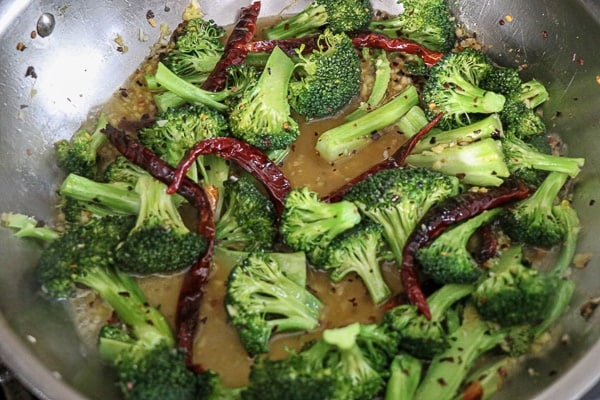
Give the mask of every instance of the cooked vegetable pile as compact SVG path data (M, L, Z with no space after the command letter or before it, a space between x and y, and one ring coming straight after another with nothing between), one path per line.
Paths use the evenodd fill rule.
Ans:
M115 317L101 329L98 340L99 355L116 368L119 390L126 399L305 399L456 399L475 390L485 399L500 389L508 368L535 346L569 304L574 288L569 272L581 226L567 190L582 169L585 160L557 153L557 138L548 137L539 108L550 97L542 82L522 79L519 69L497 65L476 46L463 47L455 35L456 23L445 0L404 0L401 14L380 16L365 0L314 0L300 13L266 28L262 39L257 31L260 1L243 8L230 35L212 20L197 18L181 23L146 84L153 94L158 114L127 129L99 114L95 131L77 131L70 140L56 142L57 163L67 174L58 191L62 223L49 227L19 213L3 213L1 222L18 236L43 243L37 274L42 291L51 299L67 299L82 286L93 291L114 309ZM217 373L192 357L198 317L215 253L231 261L223 307L253 363L246 386L228 388ZM366 167L343 186L323 196L309 186L294 187L280 168L300 135L312 135L311 124L327 118L339 122L318 136L314 151L330 164L343 164L393 127L405 143L373 167ZM307 271L328 273L332 287L348 279L361 280L374 308L386 307L382 320L323 329L325 303L308 284ZM135 277L185 273L173 330L159 309L150 306ZM299 336L316 332L315 338L282 358L269 357L271 340L282 333ZM391 264L405 286L402 294L391 290L381 266ZM553 249L558 256L541 264L533 255ZM117 154L109 163L99 162L108 149ZM406 77L402 88L394 87L394 75Z

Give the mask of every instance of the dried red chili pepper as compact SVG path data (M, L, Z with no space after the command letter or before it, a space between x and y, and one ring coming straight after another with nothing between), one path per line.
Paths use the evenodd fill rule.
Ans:
M188 365L192 366L193 348L193 340L196 332L200 303L203 297L210 272L215 233L215 228L212 210L204 190L194 182L185 176L180 181L177 192L198 209L199 215L197 230L207 241L207 251L186 273L178 299L176 317L177 345L187 351L186 355ZM155 178L167 184L171 184L176 176L174 169L165 162L126 133L108 125L104 131L112 145L129 160L147 171Z
M401 278L409 299L430 320L431 314L425 296L421 290L418 278L418 271L415 256L417 251L441 234L449 226L475 216L486 210L501 206L511 202L526 198L530 191L521 181L507 180L500 187L488 189L484 192L466 192L450 198L429 209L419 223L417 228L411 233L403 250L401 272Z
M371 32L360 32L362 33L353 34L351 37L355 47L364 47L377 48L389 51L399 51L420 56L428 67L435 65L443 56L443 53L429 50L412 41L400 38L391 38L383 34Z
M213 69L202 86L202 89L215 92L221 90L225 87L227 76L227 68L232 65L241 64L246 58L248 51L247 46L254 36L256 29L256 25L261 6L261 1L256 1L249 6L242 8L238 19L228 39L222 56Z
M311 52L317 48L318 40L318 36L307 36L309 37L298 38L278 39L253 41L247 44L247 48L248 52L271 52L275 47L279 47L283 51L290 56L296 55L298 50L302 49L302 52Z
M197 157L201 155L212 154L237 162L242 168L251 174L265 186L277 210L282 212L285 197L291 189L291 184L279 167L265 155L262 151L243 141L230 137L218 137L206 139L196 144L188 153L175 170L175 176L172 183L168 189L168 193L174 193L179 191L179 187L182 181L185 177L189 168L193 165Z

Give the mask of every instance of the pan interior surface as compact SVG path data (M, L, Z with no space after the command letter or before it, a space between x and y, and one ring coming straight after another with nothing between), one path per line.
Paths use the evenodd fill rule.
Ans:
M181 11L186 4L151 0L142 2L114 1L108 3L84 0L74 2L6 0L0 2L0 46L3 56L0 62L0 211L17 211L44 219L52 218L57 185L63 177L54 160L52 146L55 141L70 137L86 120L91 112L106 102L150 52L150 46L160 38L160 26L152 27L146 18L148 10L152 10L158 23L173 28L181 19ZM551 100L542 106L549 133L559 134L567 144L569 154L587 158L574 191L573 203L584 223L578 251L593 254L600 231L600 165L595 152L600 131L600 85L597 79L600 57L595 40L600 37L600 6L594 0L568 0L550 3L542 0L518 1L449 0L457 19L477 35L484 48L499 64L523 67L523 76L541 80L549 90ZM40 293L33 272L40 249L34 243L13 238L5 229L0 232L0 356L41 399L104 399L117 397L112 374L79 339L68 314L60 304L48 302ZM511 378L497 398L573 399L583 396L600 375L600 321L597 313L587 320L581 317L580 308L589 299L600 295L600 281L597 277L598 261L594 256L587 267L574 273L577 290L571 307L553 332L553 337L561 342L549 352L527 360L520 374ZM231 0L199 1L207 16L220 24L232 23L238 9L248 2ZM46 37L31 38L38 19L44 13L53 13L56 28ZM274 15L281 11L281 3L264 1L262 15ZM373 7L386 10L396 7L395 1L373 0ZM302 9L307 2L298 1L284 11L292 13ZM27 47L17 51L18 42Z

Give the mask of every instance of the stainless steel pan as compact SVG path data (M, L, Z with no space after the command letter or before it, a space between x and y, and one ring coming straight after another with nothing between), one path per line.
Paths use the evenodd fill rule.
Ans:
M147 0L143 2L124 0L93 1L0 0L0 211L18 211L44 218L52 217L53 194L60 175L52 156L52 145L57 139L69 137L86 119L91 110L105 102L149 52L149 46L158 39L159 29L148 24L145 12L153 10L156 21L173 26L180 21L184 1ZM600 234L600 167L596 150L600 144L600 61L600 4L594 0L528 0L450 0L459 20L476 32L490 54L501 63L526 66L524 75L537 78L548 85L552 100L543 107L549 130L563 136L571 154L586 157L587 163L576 187L574 203L584 223L580 246L580 252L595 252ZM39 397L51 399L116 398L111 375L81 343L65 310L40 298L32 272L39 252L33 244L12 238L8 232L0 231L0 356ZM510 380L500 398L571 399L581 397L600 376L600 327L598 314L585 321L578 311L588 298L600 296L599 261L594 256L587 268L575 273L578 288L572 307L554 332L564 341L549 354L527 361L524 371ZM246 1L214 0L199 2L208 16L223 24L232 22L237 11ZM56 24L50 36L31 38L38 19L45 12L53 13ZM284 7L280 1L264 0L263 15L274 14ZM373 0L376 8L390 8L396 1ZM128 51L119 53L115 40L120 35ZM306 2L297 2L288 12L303 8ZM16 50L19 42L25 45L24 51ZM148 41L139 40L147 34Z

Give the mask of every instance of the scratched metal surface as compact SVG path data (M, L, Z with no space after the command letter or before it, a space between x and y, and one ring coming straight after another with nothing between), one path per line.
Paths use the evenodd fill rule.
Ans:
M71 135L86 119L90 111L106 100L148 53L150 44L158 38L158 29L150 27L145 18L147 10L153 9L157 21L174 26L179 20L183 1L147 0L143 2L120 0L102 2L58 0L1 0L0 10L0 211L15 210L44 218L52 216L51 203L60 174L54 164L50 150L53 142ZM548 85L552 99L543 108L550 131L559 133L566 139L571 153L586 157L587 163L575 192L574 202L584 222L580 252L594 252L600 232L600 214L594 201L600 198L600 165L595 151L600 130L600 87L596 82L600 55L598 51L600 7L596 0L530 1L514 0L450 0L460 20L477 33L490 55L503 64L528 65L524 75L538 78ZM0 355L41 399L115 399L111 375L81 347L64 310L37 297L32 271L37 255L35 247L28 243L14 239L5 231L0 233ZM597 314L587 323L579 316L578 308L587 298L600 295L600 281L597 277L598 260L594 258L587 269L576 273L578 289L572 308L558 327L556 335L569 334L570 343L559 346L550 355L526 361L526 371L510 381L505 392L497 398L575 399L584 395L600 374L600 365L596 360L600 355L600 327ZM223 24L232 22L236 11L246 1L230 0L199 1L208 15ZM57 27L48 38L29 38L41 12L52 12L56 17ZM282 2L263 1L264 15L279 13ZM130 50L125 54L117 52L114 39L120 34ZM392 10L397 7L394 1L373 0L375 7ZM37 79L24 76L28 66L35 67ZM286 12L302 9L307 2L296 2ZM139 41L140 29L150 37L148 42ZM16 51L18 41L28 46L25 51Z

